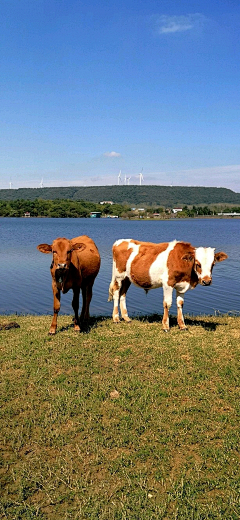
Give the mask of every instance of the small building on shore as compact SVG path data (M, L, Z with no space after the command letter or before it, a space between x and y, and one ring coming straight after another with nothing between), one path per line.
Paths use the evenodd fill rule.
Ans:
M90 213L90 218L100 218L101 216L101 212L95 211L94 211Z
M178 212L182 212L182 208L173 208L172 211L173 214L177 214Z

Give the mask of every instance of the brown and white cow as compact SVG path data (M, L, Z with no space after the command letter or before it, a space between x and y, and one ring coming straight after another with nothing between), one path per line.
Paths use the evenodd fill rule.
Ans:
M50 269L52 277L52 285L54 304L54 313L52 323L48 334L55 334L57 326L57 319L60 308L60 299L61 293L67 293L71 288L73 292L72 306L74 311L74 331L80 331L80 324L85 325L89 318L89 307L92 296L92 288L96 277L100 268L100 256L97 247L92 239L84 235L72 239L60 238L55 239L51 245L47 244L41 244L36 247L41 253L52 253L53 257ZM80 321L78 316L80 288L82 292L82 308Z
M183 314L184 293L189 289L194 289L198 284L209 286L212 281L212 270L215 263L225 260L228 256L223 252L215 253L215 249L210 247L193 247L190 243L174 241L163 243L142 242L131 239L122 239L115 242L113 246L113 262L112 279L109 288L109 301L113 299L113 319L115 323L119 322L119 303L122 318L127 322L131 321L128 315L126 304L126 294L131 282L147 291L154 288L163 287L163 318L162 322L164 331L169 331L169 310L172 304L173 289L176 289L177 313L177 322L181 330L186 329Z

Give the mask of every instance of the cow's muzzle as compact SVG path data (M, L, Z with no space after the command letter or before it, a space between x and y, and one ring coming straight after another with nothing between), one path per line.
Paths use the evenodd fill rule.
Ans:
M57 268L57 269L64 270L67 268L67 264L65 263L58 263Z
M210 286L212 282L212 279L210 277L206 277L201 280L201 285L206 286Z

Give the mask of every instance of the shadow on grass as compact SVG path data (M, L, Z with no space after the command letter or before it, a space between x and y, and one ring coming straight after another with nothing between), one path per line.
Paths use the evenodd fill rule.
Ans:
M206 317L198 317L198 318L186 316L184 318L186 326L188 327L195 326L200 326L206 330L216 331L217 327L222 323L218 321L217 317L214 317L214 321L207 321ZM139 316L134 317L136 318L134 319L140 320L139 321L151 323L157 322L162 323L162 315L154 314L151 315ZM170 318L170 328L174 326L178 326L176 316L174 316L170 315L169 320Z
M94 316L89 319L88 323L81 323L80 328L80 334L83 333L88 334L92 329L96 328L99 324L107 320L109 320L109 317L99 316ZM57 328L57 333L70 330L70 329L74 329L74 318L72 318L72 322L71 323L71 318L69 315L69 323L68 325Z
M205 316L199 317L195 317L185 316L185 323L187 327L196 326L202 327L206 330L215 331L220 324L223 324L218 319L218 318L214 316L214 321L209 321ZM111 319L110 317L102 316L94 316L89 319L88 324L81 324L81 328L80 333L88 334L93 329L97 327L102 323ZM149 315L133 316L132 315L132 319L141 322L153 323L157 323L162 324L162 315L156 314ZM57 333L70 330L74 328L74 324L71 321L71 316L68 325L57 328ZM176 316L170 315L170 328L178 325ZM122 319L120 323L125 323Z

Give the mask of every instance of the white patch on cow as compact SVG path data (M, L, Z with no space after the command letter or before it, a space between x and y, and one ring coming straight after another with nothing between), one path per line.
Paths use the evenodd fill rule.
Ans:
M166 285L165 287L164 285L164 297L163 299L166 304L169 310L170 306L171 308L172 302L173 288L170 286Z
M191 288L194 288L189 285L191 284L185 281L184 281L182 282L177 283L174 287L179 295L185 294L185 292Z
M126 296L124 295L123 297L123 294L120 298L120 301L122 310L126 311L127 313L126 300Z
M202 247L197 247L195 251L195 257L197 261L201 264L201 273L197 273L200 280L206 277L212 278L212 267L214 260L214 258L215 248L207 247L208 248Z
M172 251L177 243L176 239L175 241L170 242L166 250L160 253L152 264L149 270L149 273L151 281L152 287L150 288L157 288L162 286L163 285L167 284L169 276L168 272L167 263L168 258L170 251Z
M125 274L129 279L132 282L130 283L134 283L131 277L131 265L134 259L137 255L139 252L140 244L136 244L133 242L129 241L128 249L132 249L132 251L127 261L126 265L126 269Z
M116 241L115 242L113 246L118 246L124 242L129 242L133 239L120 239Z

